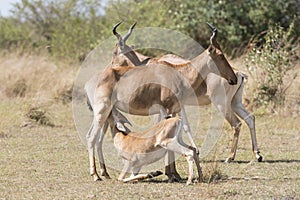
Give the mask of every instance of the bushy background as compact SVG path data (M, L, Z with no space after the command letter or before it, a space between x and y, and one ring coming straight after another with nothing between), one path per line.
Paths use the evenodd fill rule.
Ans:
M294 70L299 57L299 47L300 19L299 10L300 2L296 0L264 0L250 1L212 0L208 1L192 0L114 0L108 1L86 0L23 0L14 5L10 17L0 17L0 51L2 55L8 55L12 53L17 56L24 55L42 55L54 62L61 61L69 63L61 66L69 66L67 70L74 70L91 50L104 40L112 35L111 30L113 25L122 20L127 26L121 26L120 31L125 29L134 22L138 21L138 27L158 26L178 30L189 35L205 47L207 47L211 33L204 22L209 22L219 29L218 41L229 58L241 58L238 68L247 67L248 72L255 80L251 86L251 94L246 98L256 107L271 105L272 109L284 104L286 91L298 75ZM23 84L27 79L23 77L12 84L22 88L15 89L20 96L25 96L26 90Z

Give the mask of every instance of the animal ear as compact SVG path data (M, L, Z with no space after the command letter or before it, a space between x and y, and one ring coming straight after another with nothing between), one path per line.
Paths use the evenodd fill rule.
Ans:
M140 65L145 65L149 62L151 58L147 58L141 62L142 64Z

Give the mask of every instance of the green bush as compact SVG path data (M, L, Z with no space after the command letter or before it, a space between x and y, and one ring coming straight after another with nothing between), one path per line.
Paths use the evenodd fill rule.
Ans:
M253 94L253 102L255 106L260 106L264 105L267 106L271 104L274 108L280 105L284 104L286 93L286 89L291 85L288 83L284 83L285 77L290 70L294 68L293 62L296 55L294 50L295 46L295 38L291 37L294 29L294 24L292 23L288 30L284 32L284 30L281 26L277 25L269 30L263 37L254 41L256 45L250 52L248 55L248 68L255 78L256 84L256 88ZM293 75L292 80L296 78L297 74Z
M8 44L15 43L17 47L21 42L28 50L47 51L50 55L74 59L88 52L93 48L92 43L93 43L104 38L102 33L106 26L102 24L102 17L95 11L103 9L102 8L101 4L95 0L83 1L85 0L65 0L61 1L57 0L22 0L22 2L15 4L13 17L7 18L1 18L1 22L0 36L4 35L6 36L1 38L0 48L7 48L7 44L3 44L3 40ZM14 31L17 34L9 34Z
M179 30L187 34L206 47L208 44L211 33L204 22L210 22L218 28L219 32L218 40L226 53L237 56L242 54L249 41L254 36L259 34L275 24L279 24L286 30L294 18L295 24L295 30L294 35L298 37L300 33L300 16L299 12L300 2L296 0L268 0L246 1L218 0L202 1L204 0L131 0L114 0L108 1L105 5L96 0L23 0L19 3L16 3L13 9L13 15L8 18L0 17L0 49L14 48L18 48L22 47L25 51L47 51L50 55L75 59L84 55L92 49L101 41L108 37L112 36L111 29L114 24L122 20L129 25L138 20L138 27L150 27L157 26ZM123 25L120 30L126 30Z
M257 35L278 23L284 28L288 28L292 21L295 20L295 34L297 37L300 33L300 26L299 22L300 16L299 10L300 2L295 0L281 0L277 1L271 0L242 1L222 0L201 1L199 0L182 0L172 4L171 13L176 21L176 28L188 34L204 45L204 44L208 45L208 35L210 33L205 24L205 22L210 22L218 28L220 34L218 36L220 43L224 48L225 52L234 56L238 56L244 53L243 49L245 48L253 36Z

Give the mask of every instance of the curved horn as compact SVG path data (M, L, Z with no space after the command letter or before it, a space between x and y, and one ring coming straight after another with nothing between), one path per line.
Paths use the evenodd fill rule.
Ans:
M122 39L121 35L117 33L116 29L122 22L121 20L120 22L115 25L114 24L113 30L112 30L114 35L119 39L117 40L122 40Z
M130 28L127 34L125 35L123 40L124 42L125 43L127 39L128 39L132 32L132 31L137 23L136 21Z
M210 41L212 45L215 41L215 37L216 37L218 32L216 28L209 23L207 22L205 23L209 26L213 33L211 37L210 36Z

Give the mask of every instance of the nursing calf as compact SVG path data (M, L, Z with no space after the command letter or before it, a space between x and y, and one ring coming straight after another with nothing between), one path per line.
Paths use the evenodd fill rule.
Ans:
M123 160L124 166L118 180L125 182L144 179L159 175L162 173L160 172L154 172L147 174L138 174L142 167L143 166L157 161L164 157L168 151L176 152L186 157L188 164L188 179L186 183L188 185L192 183L194 178L193 167L194 160L195 161L197 168L199 179L201 182L202 176L199 159L196 153L196 148L187 145L183 142L181 134L182 121L177 117L164 120L152 127L148 130L140 133L132 132L127 133L119 131L116 125L112 128L112 135L114 139L114 144ZM126 173L133 173L129 178L125 178ZM109 124L115 124L114 122Z

